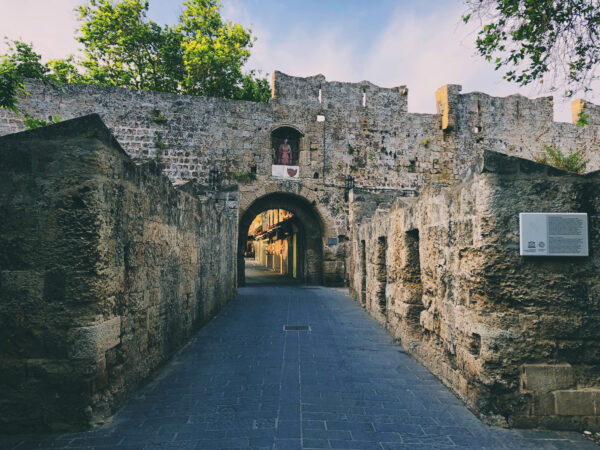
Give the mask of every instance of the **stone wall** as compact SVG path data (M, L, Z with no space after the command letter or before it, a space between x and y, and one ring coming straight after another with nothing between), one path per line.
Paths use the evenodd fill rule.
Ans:
M462 176L468 169L478 154L485 150L490 150L527 159L536 159L545 155L545 145L567 153L572 150L584 150L590 160L587 171L600 170L600 154L597 147L600 142L600 107L580 100L573 101L572 108L574 113L573 124L553 121L553 97L546 97L531 99L516 94L501 99L477 92L460 94L461 86L449 85L437 91L436 96L438 111L442 119L441 127L454 152L454 175ZM589 125L582 127L575 125L579 110L583 110L589 118Z
M375 193L398 191L400 195L418 192L426 182L452 183L460 180L477 154L486 149L531 159L542 154L546 145L568 150L586 149L591 159L589 170L600 169L600 155L597 151L600 129L600 107L587 103L576 103L575 110L583 109L590 118L588 126L582 128L572 124L552 122L552 98L528 99L518 95L499 98L480 93L461 94L458 85L446 85L435 94L438 114L413 114L407 112L408 90L405 86L382 88L365 81L357 83L329 82L321 75L299 79L276 71L273 78L273 98L267 103L261 103L175 95L96 86L72 85L58 88L35 81L28 82L27 89L31 94L20 99L20 107L32 117L60 116L63 120L97 112L132 158L149 159L159 155L171 180L193 179L206 184L211 170L218 169L221 184L240 184L240 216L263 196L276 192L303 192L307 201L314 202L322 223L323 279L327 284L341 284L346 280L344 255L349 254L345 244L330 244L332 238L349 235L349 223L346 184L350 175L356 187ZM299 176L298 180L282 180L272 176L274 157L271 133L284 125L297 130L301 136L298 156ZM0 135L24 130L23 119L0 108ZM236 181L236 174L256 173L256 180Z
M416 199L398 199L391 209L375 211L373 218L355 226L351 247L355 259L350 268L351 289L356 299L401 342L402 346L448 385L475 411L493 423L525 427L540 426L575 429L600 429L600 278L600 172L576 175L526 160L485 151L463 182L453 187L437 184L428 185ZM519 257L519 212L587 212L589 219L590 257Z
M31 131L0 137L0 326L0 432L83 428L110 415L150 374L188 340L194 330L211 318L236 292L237 190L208 191L191 182L175 188L154 161L138 166L127 156L96 114Z

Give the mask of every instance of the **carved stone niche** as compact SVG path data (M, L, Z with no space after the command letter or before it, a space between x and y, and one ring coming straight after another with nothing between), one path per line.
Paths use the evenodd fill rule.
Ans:
M270 136L270 147L272 151L273 165L280 165L297 166L300 158L300 153L304 148L304 134L295 127L290 125L282 125L272 129Z

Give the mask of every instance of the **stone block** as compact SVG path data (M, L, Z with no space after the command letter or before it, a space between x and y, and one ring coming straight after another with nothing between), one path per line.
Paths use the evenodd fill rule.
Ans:
M457 100L462 87L458 85L444 85L436 91L435 97L436 97L437 112L441 115L442 125L442 130L451 130L456 128L456 113L455 109Z
M511 174L517 174L519 171L520 158L511 157L501 153L486 150L483 154L483 166L482 171L506 175Z
M420 323L422 327L430 331L434 331L435 327L435 320L432 313L428 311L425 310L420 313Z
M402 317L411 322L416 322L419 320L419 316L424 307L420 304L411 304L402 302L398 302L397 306L395 308L396 312Z
M579 390L561 390L554 392L556 415L564 415L591 416L600 415L596 407L596 400L600 391L600 389L583 389Z
M71 341L72 343L70 355L71 359L94 359L97 355L102 354L107 350L112 348L120 343L121 335L121 317L117 317L95 325L76 328L71 331Z
M577 125L581 113L584 112L585 107L585 103L583 99L576 99L571 102L572 123Z
M521 392L528 392L543 393L563 389L567 389L573 387L575 382L572 368L570 364L524 364L521 369Z
M300 152L299 153L299 165L303 166L307 166L310 165L310 151L302 151Z
M551 416L555 414L555 398L553 393L543 393L539 394L535 394L533 397L533 407L532 414L535 416Z

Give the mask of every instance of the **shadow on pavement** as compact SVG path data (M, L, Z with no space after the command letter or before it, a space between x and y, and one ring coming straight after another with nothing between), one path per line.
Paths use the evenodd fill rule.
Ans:
M274 272L259 264L254 259L246 258L245 261L245 272L246 284L247 286L266 285L271 285L275 284L282 285L301 285L299 281L288 275L284 275Z

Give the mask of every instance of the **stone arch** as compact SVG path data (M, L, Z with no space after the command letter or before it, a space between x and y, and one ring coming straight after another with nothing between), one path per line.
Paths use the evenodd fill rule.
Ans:
M321 284L323 277L323 238L325 227L322 219L313 202L302 196L294 193L277 191L256 198L245 210L240 212L238 247L238 284L241 286L245 285L245 268L244 251L250 225L255 217L263 211L271 209L284 209L293 212L302 228L302 245L301 274L300 281L310 284Z

